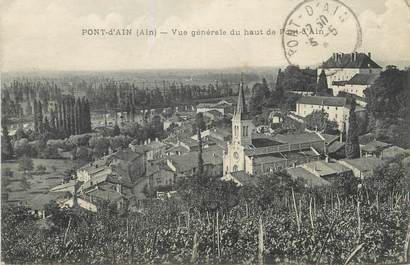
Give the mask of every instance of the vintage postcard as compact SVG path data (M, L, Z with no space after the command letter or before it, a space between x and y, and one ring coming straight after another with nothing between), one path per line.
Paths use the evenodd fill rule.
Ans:
M1 180L1 264L211 264L410 264L410 2L405 0L202 0L1 0L0 5Z

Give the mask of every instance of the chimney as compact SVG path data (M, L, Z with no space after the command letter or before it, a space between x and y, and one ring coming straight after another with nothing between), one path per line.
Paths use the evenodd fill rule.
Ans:
M333 60L336 61L336 53L333 53Z
M354 53L351 53L351 61L354 61Z
M369 51L368 54L369 59L371 59L371 53Z

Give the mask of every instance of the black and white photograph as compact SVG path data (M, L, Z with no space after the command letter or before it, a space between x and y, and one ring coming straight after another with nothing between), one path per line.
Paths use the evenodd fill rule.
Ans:
M389 265L410 264L410 0L53 0L0 0L1 188L0 264L150 264L367 265L376 264Z

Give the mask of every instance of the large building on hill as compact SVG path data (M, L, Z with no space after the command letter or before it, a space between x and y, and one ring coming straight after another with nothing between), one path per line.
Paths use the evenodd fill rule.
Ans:
M354 52L356 53L335 53L317 69L318 79L322 70L325 72L327 79L328 87L333 90L334 97L340 92L343 91L347 93L354 94L360 97L364 97L364 90L372 84L378 77L382 69L383 68L371 59L371 54L360 53Z
M347 99L344 97L335 97L313 96L306 96L299 99L296 104L296 114L301 117L306 117L314 111L321 110L325 111L329 116L329 120L336 121L341 131L343 128L348 119L349 111L350 106L347 103Z
M311 161L318 160L321 154L323 154L325 149L325 139L319 135L314 133L293 135L278 135L274 136L256 135L254 132L254 126L246 106L243 89L243 83L241 83L237 105L232 120L232 139L223 155L223 175L227 176L232 173L241 171L249 175L256 175L268 173Z

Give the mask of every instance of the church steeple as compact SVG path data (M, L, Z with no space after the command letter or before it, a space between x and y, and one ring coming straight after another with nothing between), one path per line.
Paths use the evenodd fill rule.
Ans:
M243 79L241 74L241 80L239 90L237 106L236 111L238 114L242 113L246 113L246 105L244 96L243 85Z
M244 83L243 80L243 76L241 73L241 80L239 90L238 99L235 114L238 115L245 117L247 113L245 98L243 87Z

